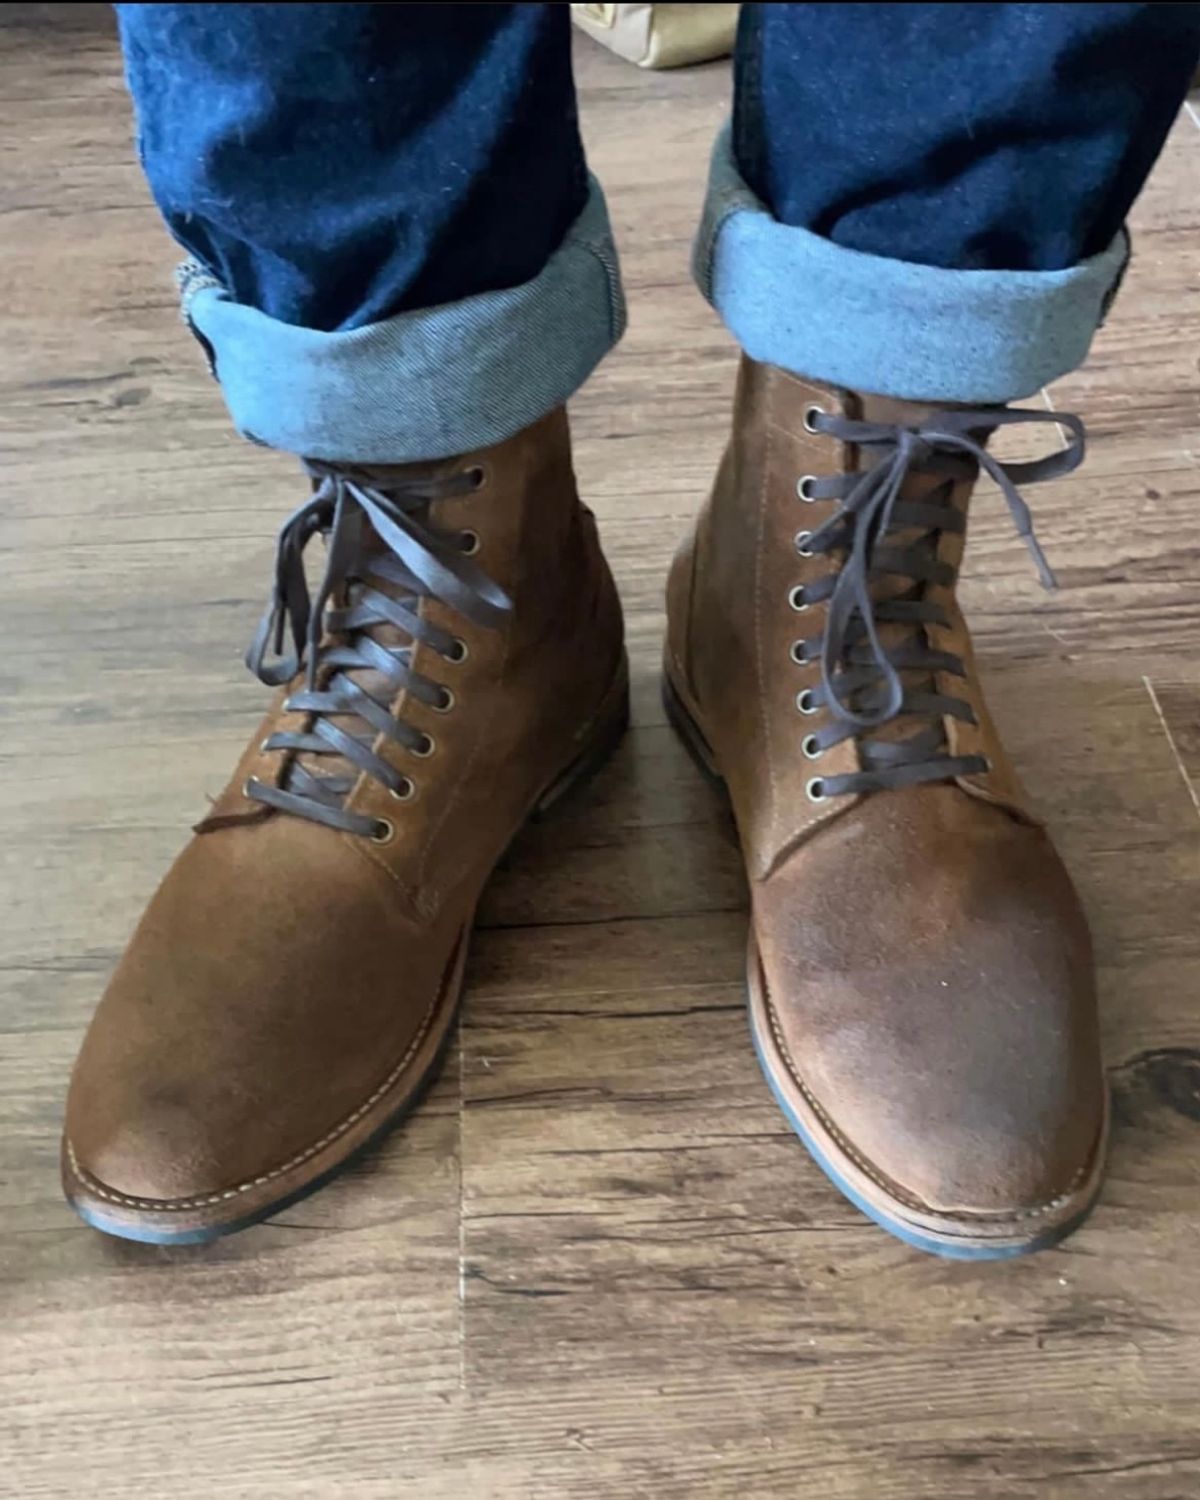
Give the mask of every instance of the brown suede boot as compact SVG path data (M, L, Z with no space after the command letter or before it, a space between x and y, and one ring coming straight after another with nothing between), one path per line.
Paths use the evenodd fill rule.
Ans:
M1097 1193L1108 1121L1088 931L1069 879L1046 833L1030 811L983 704L967 631L954 596L970 493L981 464L1000 482L1019 530L1029 538L1028 514L1012 484L1073 469L1082 455L1081 426L1074 417L991 408L941 410L835 390L745 359L740 375L733 436L695 534L678 553L669 582L665 696L673 719L702 763L727 784L752 884L752 920L748 964L752 1032L767 1077L791 1123L829 1176L865 1212L912 1245L970 1259L1015 1254L1059 1239L1078 1223ZM1067 450L1034 464L1000 466L983 448L992 429L1019 421L1055 421L1071 435Z
M517 830L613 748L628 719L620 605L589 514L577 500L565 413L561 409L501 445L451 461L383 470L311 464L315 490L280 533L275 600L251 654L263 679L285 684L229 784L156 893L96 1013L76 1067L67 1108L62 1171L67 1196L86 1221L113 1234L160 1243L205 1240L257 1220L316 1187L411 1107L439 1061L458 1003L472 919L483 885ZM318 531L327 540L327 573L317 599L309 601L301 553ZM275 667L263 663L270 637L277 652L286 627L296 655Z

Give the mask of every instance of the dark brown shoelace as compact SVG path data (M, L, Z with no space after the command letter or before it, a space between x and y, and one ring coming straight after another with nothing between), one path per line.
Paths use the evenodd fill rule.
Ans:
M968 703L937 689L935 673L965 676L963 659L931 647L926 627L950 624L946 611L925 596L930 584L954 585L956 570L936 557L939 536L965 530L965 516L951 504L954 484L985 470L999 486L1016 529L1032 553L1044 585L1054 587L1054 578L1034 534L1030 513L1016 486L1058 477L1074 470L1084 457L1084 424L1073 414L990 407L938 411L915 427L847 419L811 408L805 421L809 429L877 455L877 462L861 471L829 477L806 476L797 487L802 500L840 500L839 509L815 531L798 533L795 544L801 556L835 554L841 565L830 575L793 591L793 608L826 602L826 628L819 638L797 641L792 653L799 662L821 660L821 686L801 692L797 701L802 714L828 710L828 723L803 739L803 752L815 761L831 747L853 737L859 743L860 772L811 779L807 786L812 800L952 779L989 770L985 756L950 756L944 733L944 717L976 722ZM994 429L1028 423L1053 424L1069 435L1064 449L1028 463L1000 463L984 446ZM901 497L907 477L920 473L942 480L919 500ZM874 733L902 716L930 722L906 737ZM880 625L893 625L888 646L880 639ZM890 579L885 596L875 585Z
M401 801L413 796L414 781L373 749L378 734L420 757L430 737L392 714L389 706L401 690L442 712L454 705L451 690L412 668L413 646L422 641L450 663L464 659L466 643L419 614L421 599L437 599L477 625L493 629L504 622L512 606L506 594L465 554L462 533L446 534L430 524L430 505L477 489L481 471L472 470L437 478L392 479L361 469L310 461L304 467L317 482L311 497L288 518L278 536L273 595L246 657L248 667L268 686L287 684L304 667L304 688L291 694L285 707L309 716L304 730L272 733L262 748L290 755L279 787L250 778L245 795L275 809L354 834L377 838L381 820L347 811L344 803L360 772L375 778ZM326 539L326 569L315 597L310 597L304 566L304 549L317 534ZM290 634L293 654L283 657L285 634Z

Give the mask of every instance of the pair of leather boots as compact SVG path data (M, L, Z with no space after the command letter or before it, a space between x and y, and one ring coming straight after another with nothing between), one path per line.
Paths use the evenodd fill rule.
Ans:
M1076 418L1002 408L930 408L831 388L743 359L732 434L709 501L670 571L663 694L687 747L731 797L752 893L747 966L751 1037L785 1117L833 1182L869 1216L917 1247L956 1257L1004 1257L1058 1240L1077 1224L1096 1196L1108 1125L1088 931L1068 876L1017 782L984 706L955 590L973 481L986 468L1036 551L1015 483L1066 471L1082 454ZM407 1112L440 1061L460 999L473 917L483 886L519 827L603 761L626 727L628 690L620 604L589 513L577 499L565 412L558 410L499 446L448 461L390 468L308 464L311 493L280 533L274 594L248 660L277 696L232 778L153 898L91 1024L71 1083L62 1156L66 1195L86 1221L112 1234L162 1243L207 1240L258 1220L314 1189ZM1057 420L1070 442L1052 459L1003 466L986 446L998 426ZM326 546L325 577L310 592L303 553L318 533Z

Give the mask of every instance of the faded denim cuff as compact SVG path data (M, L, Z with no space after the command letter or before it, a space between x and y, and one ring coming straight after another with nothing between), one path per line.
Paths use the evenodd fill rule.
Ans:
M693 273L700 288L748 355L756 360L849 389L910 400L997 403L1027 397L1081 363L1117 289L1130 249L1124 229L1102 253L1061 271L949 270L881 257L845 248L809 231L779 223L738 173L728 126L719 134L713 153L707 198L693 253Z
M364 463L401 463L445 458L503 441L569 399L624 332L625 312L618 262L603 194L593 178L588 203L540 274L518 287L475 295L455 303L412 311L348 332L322 332L284 323L237 302L205 269L190 261L179 269L183 316L206 349L237 429L250 440L313 458Z

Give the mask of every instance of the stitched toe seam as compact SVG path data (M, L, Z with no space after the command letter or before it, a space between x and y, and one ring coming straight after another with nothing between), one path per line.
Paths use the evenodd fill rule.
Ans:
M888 1179L856 1149L820 1104L801 1077L783 1033L763 975L762 991L769 1024L776 1048L792 1082L832 1139L861 1172L888 1195L915 1212L934 1218L975 1225L984 1233L1001 1234L1005 1224L1039 1218L1051 1214L1069 1201L1090 1170L1091 1158L1079 1169L1063 1192L1045 1203L1026 1209L988 1213L966 1211L953 1213L933 1208Z
M122 1194L98 1179L79 1162L73 1143L68 1136L65 1141L65 1148L72 1171L83 1185L104 1200L125 1207L163 1212L178 1212L216 1206L275 1180L309 1160L349 1131L394 1087L427 1036L439 1011L439 995L430 1006L417 1033L399 1062L365 1101L318 1140L285 1162L267 1172L220 1191L204 1195L166 1199L153 1199Z

